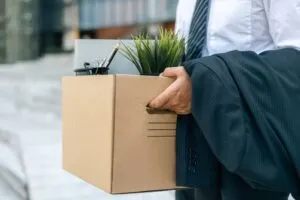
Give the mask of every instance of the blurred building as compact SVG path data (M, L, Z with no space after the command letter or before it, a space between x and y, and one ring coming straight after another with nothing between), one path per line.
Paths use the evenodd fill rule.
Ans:
M64 27L63 23L64 1L60 0L40 0L39 10L40 18L39 22L40 30L40 50L43 52L59 52L61 49L63 37Z
M147 32L153 35L157 34L157 31L160 26L167 28L173 29L176 12L176 8L178 0L0 0L0 62L15 62L21 60L28 60L37 58L46 53L66 51L72 50L74 46L74 39L81 38L127 38L131 35L137 34L141 32Z
M19 60L28 60L37 58L40 52L39 49L39 29L38 22L39 18L38 11L39 0L1 0L0 13L1 22L0 29L1 37L0 46L0 53L1 61L10 63L15 62Z
M78 0L79 16L79 28L81 32L81 37L87 35L93 38L108 38L125 37L129 35L133 32L138 32L144 29L148 30L151 25L160 25L173 28L174 21L176 13L176 7L178 0Z
M5 60L5 37L4 39L5 33L5 17L4 13L5 7L5 1L3 1L1 0L0 3L0 63L3 63Z

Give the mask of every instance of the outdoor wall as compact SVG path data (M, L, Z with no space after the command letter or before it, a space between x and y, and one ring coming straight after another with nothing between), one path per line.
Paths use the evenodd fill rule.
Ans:
M5 17L9 18L9 19L5 26L5 46L6 46L5 50L6 59L5 57L6 62L10 63L18 60L21 52L21 50L19 47L20 42L20 38L21 24L19 19L20 17L20 2L19 4L17 0L5 0Z
M19 1L21 5L20 20L21 24L20 31L20 38L22 46L20 47L22 52L21 51L20 59L23 60L30 60L39 57L40 53L40 26L39 22L40 18L39 8L40 0L26 0L21 1L19 0ZM11 0L6 0L9 1Z
M5 20L6 22L5 17L5 2L6 1L2 0L0 2L0 63L4 63L5 61Z
M5 61L9 63L15 62L21 60L29 60L37 58L39 54L39 26L38 21L39 17L38 10L39 0L28 0L24 1L16 0L5 0L5 6L3 7L5 10L5 16L7 20L5 24L5 31L4 35L5 45Z

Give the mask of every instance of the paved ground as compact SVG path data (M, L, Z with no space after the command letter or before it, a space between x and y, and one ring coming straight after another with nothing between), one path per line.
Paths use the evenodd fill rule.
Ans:
M52 55L37 61L10 65L0 65L0 141L0 167L3 166L0 170L0 199L9 200L25 199L28 194L29 196L31 200L74 200L78 199L91 200L154 200L170 200L175 198L173 192L163 192L140 194L115 196L109 195L70 175L61 169L61 133L60 100L61 94L60 81L62 76L72 74L73 55ZM20 153L17 148L21 148ZM7 185L7 180L11 183ZM28 182L28 192L26 186Z

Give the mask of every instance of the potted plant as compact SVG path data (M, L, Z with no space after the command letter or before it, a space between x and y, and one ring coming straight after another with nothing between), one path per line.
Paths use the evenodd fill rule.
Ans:
M121 53L135 65L141 75L158 75L163 72L166 67L171 67L178 66L180 63L185 50L185 43L184 39L180 37L178 33L174 33L173 31L169 30L165 30L161 28L160 31L159 36L153 40L147 35L143 35L143 34L133 37L132 38L134 42L133 45L126 45L122 43Z

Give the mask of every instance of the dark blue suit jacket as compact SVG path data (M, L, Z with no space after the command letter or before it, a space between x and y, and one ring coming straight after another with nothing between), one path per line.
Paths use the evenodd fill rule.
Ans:
M300 52L291 48L258 53L234 51L189 61L183 64L192 80L192 115L178 117L177 130L177 185L197 188L219 188L219 169L220 165L224 166L228 171L239 176L254 188L278 192L300 193Z

